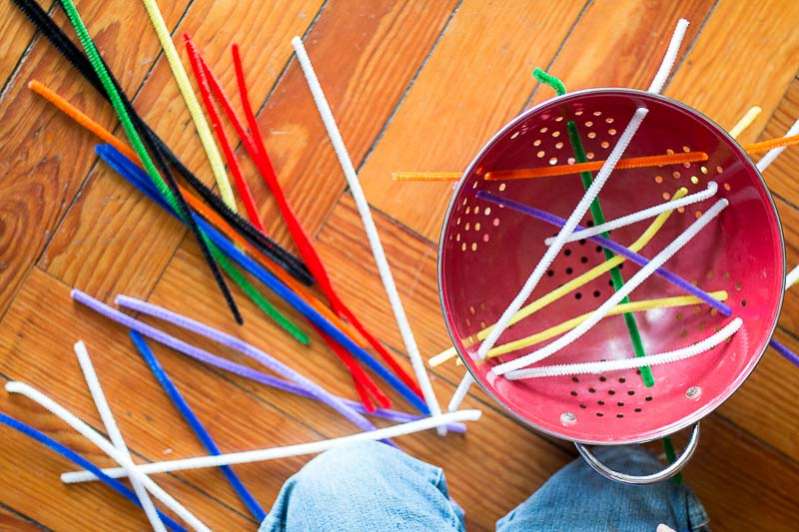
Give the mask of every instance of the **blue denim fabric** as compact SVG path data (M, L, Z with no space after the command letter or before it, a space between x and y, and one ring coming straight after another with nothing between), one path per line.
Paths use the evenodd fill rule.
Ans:
M634 486L608 480L595 472L581 460L577 459L557 472L529 498L497 523L497 531L510 532L525 530L546 531L577 530L582 531L642 531L653 532L661 522L680 532L707 530L708 516L694 494L685 486L669 481L643 486ZM636 475L653 473L664 467L657 459L641 447L633 446L596 447L593 452L601 461L617 470Z
M327 452L313 459L284 485L270 513L260 526L260 531L362 531L369 530L438 531L464 531L463 512L449 497L445 478L441 469L420 461L384 444L365 442ZM523 530L550 531L606 531L610 530L654 532L658 524L664 523L678 531L705 530L707 517L700 503L686 487L667 482L649 486L628 486L607 480L593 471L579 459L555 474L533 495L497 523L497 530L504 532ZM607 447L594 450L598 457L610 465L626 472L640 474L651 472L660 466L655 458L637 447Z
M381 443L365 442L328 451L314 458L284 484L269 514L260 527L260 531L344 531L401 530L405 531L464 530L461 511L449 498L443 470L418 460L397 449Z

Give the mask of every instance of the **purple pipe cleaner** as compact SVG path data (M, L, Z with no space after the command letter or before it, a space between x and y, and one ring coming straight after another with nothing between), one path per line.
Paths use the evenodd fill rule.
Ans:
M88 307L109 319L152 339L174 350L201 362L267 386L300 396L312 399L319 400L317 396L298 384L286 381L225 359L176 338L160 330L110 307L79 290L73 288L72 299ZM372 415L396 422L406 422L424 418L424 417L389 409L377 409ZM336 396L332 396L354 411L363 414L368 413L364 407L358 402ZM458 423L448 424L448 430L459 433L465 433L465 425Z
M337 397L326 391L320 386L271 356L240 339L182 315L144 301L122 295L116 298L115 302L121 307L130 309L172 324L210 339L216 342L239 352L258 362L275 373L300 386L310 392L314 397L337 411L357 426L363 430L375 430L374 425L366 418L345 404Z
M778 341L772 338L770 341L770 346L772 347L784 357L796 366L799 367L799 356L792 352L789 348Z
M500 197L485 191L477 191L477 197L495 204L503 205L522 213L536 218L557 227L562 227L565 223L564 219L556 215L516 201ZM709 305L715 308L725 316L730 316L732 312L730 307L714 298L708 293L693 285L681 277L663 268L659 268L654 272L689 293L701 299ZM645 257L607 238L597 235L587 238L590 240L607 249L632 261L641 266L648 264L649 260ZM576 231L586 229L578 224L575 228Z

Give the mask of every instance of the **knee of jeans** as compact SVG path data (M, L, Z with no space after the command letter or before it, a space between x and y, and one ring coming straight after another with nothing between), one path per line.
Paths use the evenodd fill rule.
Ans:
M384 444L372 441L363 441L349 444L326 451L316 457L303 467L299 475L304 480L310 480L314 478L328 478L332 475L344 475L351 477L361 471L373 473L388 462L386 454L396 450Z
M626 473L638 475L645 474L649 474L664 468L655 456L644 448L636 445L621 445L619 446L602 446L594 449L594 453L597 458L606 465L612 468Z

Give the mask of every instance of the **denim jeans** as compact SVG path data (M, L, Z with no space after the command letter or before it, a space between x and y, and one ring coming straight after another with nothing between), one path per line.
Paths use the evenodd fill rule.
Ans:
M450 499L443 470L423 462L381 443L366 442L329 451L313 459L285 483L271 511L260 527L260 531L367 531L376 530L431 531L465 531L463 511ZM688 488L669 481L647 486L629 486L608 480L596 473L578 459L559 471L528 499L496 523L498 531L583 531L654 531L662 522L677 531L706 530L708 518L702 506ZM654 457L638 447L607 447L595 449L598 457L610 465L634 474L649 473L661 466Z

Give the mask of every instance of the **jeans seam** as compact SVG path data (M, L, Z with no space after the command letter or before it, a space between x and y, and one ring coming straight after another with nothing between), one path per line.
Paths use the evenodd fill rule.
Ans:
M450 520L452 525L455 530L460 530L463 524L459 517L458 513L455 509L452 499L450 495L443 468L435 466L432 466L434 475L434 485L448 501L450 506Z

